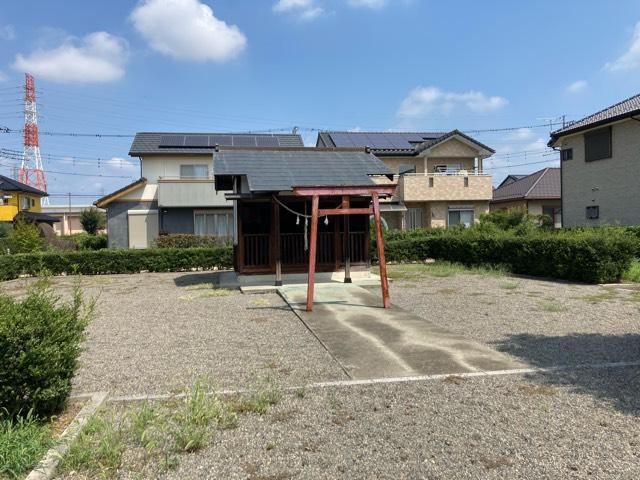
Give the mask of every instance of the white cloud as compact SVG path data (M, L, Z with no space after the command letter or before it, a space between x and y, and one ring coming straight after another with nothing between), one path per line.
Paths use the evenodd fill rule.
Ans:
M278 0L272 7L274 12L281 13L291 13L296 15L303 20L311 20L316 18L323 14L324 10L322 7L318 6L315 0Z
M109 168L117 169L128 172L139 172L139 163L120 157L113 157L104 163Z
M568 93L579 93L585 90L588 86L588 82L584 80L577 80L569 85L566 89Z
M506 136L506 140L510 142L521 142L531 140L535 135L534 131L530 128L520 128L511 132Z
M505 107L508 103L507 99L499 96L488 96L481 92L475 91L471 91L459 93L453 92L447 92L432 86L430 87L418 87L411 91L407 97L403 100L397 113L398 117L405 120L418 119L432 113L450 114L458 110L467 110L479 113L488 113Z
M31 73L38 77L63 83L72 82L84 83L97 82L111 82L119 79L125 74L124 67L128 54L128 45L124 39L105 32L94 32L80 39L72 37L67 37L60 46L52 49L38 49L27 55L17 54L13 66L15 70Z
M353 7L362 7L374 9L379 9L383 7L387 4L387 0L348 0L348 4Z
M6 25L0 26L0 39L5 40L14 40L16 37L15 30L13 26L13 25L8 24Z
M0 82L3 82L8 80L8 76L2 71L0 71Z
M154 50L179 60L210 61L222 62L237 57L246 48L247 38L236 25L230 25L215 17L211 8L197 0L143 0L132 12L130 17L135 27Z
M612 62L606 63L604 69L611 71L626 71L640 68L640 22L638 22L635 27L630 46L626 52Z

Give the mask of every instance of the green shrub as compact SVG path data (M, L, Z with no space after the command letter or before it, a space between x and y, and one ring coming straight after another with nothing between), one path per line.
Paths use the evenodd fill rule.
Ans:
M524 223L530 223L530 216L524 209L511 208L513 209L498 209L482 215L480 217L479 224L492 224L503 230L507 230L512 229Z
M159 248L194 248L217 247L227 244L226 240L219 237L211 236L203 236L191 234L166 234L164 235L160 235L156 240L156 246Z
M71 389L71 380L75 372L85 329L93 310L93 301L85 305L80 289L76 286L71 303L63 303L51 290L46 280L41 280L29 289L25 298L17 301L6 295L0 295L0 408L12 417L29 412L40 418L48 417L61 411Z
M193 268L214 269L228 269L233 267L233 256L231 247L217 247L215 248L163 249L130 250L126 249L118 249L48 252L0 256L0 281L17 278L22 274L37 275L44 271L53 275L78 273L87 275L137 273L141 271L161 272L189 270Z
M613 233L577 232L566 234L541 231L534 235L522 236L503 234L486 234L473 229L462 232L451 232L445 235L418 237L392 241L385 244L386 260L399 262L420 261L431 258L461 263L468 266L487 265L503 267L514 273L595 283L612 282L619 280L630 265L635 251L635 243L626 235Z
M640 260L634 259L630 266L627 270L623 275L624 280L636 283L640 283Z
M105 228L106 224L106 217L105 213L96 208L92 207L91 208L81 211L80 222L87 233L91 235L95 235L98 231Z
M44 246L44 240L38 227L33 223L25 221L19 221L15 223L13 228L7 237L9 242L9 247L12 253L29 253L41 251Z
M67 239L71 241L75 244L76 248L80 250L98 250L107 248L107 234L97 234L93 235L86 233L79 233L73 235L62 237L61 238Z
M9 254L11 251L11 243L9 239L10 238L1 238L0 236L0 256L3 255Z
M0 238L4 238L8 236L12 229L12 227L11 223L5 222L0 222Z

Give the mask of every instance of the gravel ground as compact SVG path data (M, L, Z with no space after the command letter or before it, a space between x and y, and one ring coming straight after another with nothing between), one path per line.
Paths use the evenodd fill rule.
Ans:
M503 276L460 274L443 278L424 276L391 282L391 296L394 303L441 326L481 342L535 366L572 365L579 363L640 361L640 286L597 286Z
M177 469L164 473L147 470L140 472L136 462L122 467L119 478L224 479L274 480L281 479L502 479L557 479L561 478L640 479L640 432L637 421L640 410L640 368L624 368L608 370L582 370L565 374L489 377L466 379L451 377L444 380L369 386L333 387L306 391L303 398L296 394L288 394L264 415L242 414L237 428L215 432L212 442L203 451L181 456Z
M238 428L216 432L212 444L199 452L182 456L180 466L164 476L171 479L214 478L263 480L321 478L395 478L420 479L493 478L563 478L640 479L640 367L601 369L580 369L550 374L445 379L419 382L307 389L303 397L291 392L265 415L242 414ZM275 294L259 296L216 291L207 286L208 274L147 274L139 275L84 278L89 295L102 291L75 387L77 391L109 390L114 393L168 392L190 384L200 375L209 374L224 387L243 386L269 374L284 386L345 378L340 368ZM541 366L640 360L640 291L625 286L605 287L482 275L460 274L444 278L424 276L392 282L392 301L444 327L463 334L531 364ZM122 478L153 478L163 476L132 473L123 465ZM19 294L24 281L3 283L4 289ZM53 279L63 293L69 290L71 279Z
M447 479L466 478L596 478L635 479L640 477L640 430L637 423L640 406L638 377L640 370L625 369L607 372L580 372L584 377L578 382L592 386L592 393L575 392L575 374L562 376L508 377L355 387L308 392L302 400L291 395L267 415L242 418L237 430L219 432L211 447L199 454L184 458L180 467L168 478L245 478L256 479L315 478L384 479L409 478ZM601 398L599 394L625 399L623 405ZM607 384L606 392L601 392L602 384ZM630 386L634 375L635 387Z
M74 380L74 393L101 391L109 391L111 395L175 392L193 384L198 377L206 375L223 388L245 387L268 376L283 385L297 385L312 382L346 378L341 368L309 332L277 294L244 295L237 291L214 290L211 285L211 275L206 273L148 273L150 274L83 277L82 284L88 296L99 295L95 319L89 327L86 348L80 359L81 366ZM74 280L68 277L53 278L56 291L67 294ZM1 284L4 290L18 294L24 291L24 279Z

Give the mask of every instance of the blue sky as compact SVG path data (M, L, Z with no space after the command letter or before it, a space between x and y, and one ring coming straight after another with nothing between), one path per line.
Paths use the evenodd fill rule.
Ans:
M629 0L603 1L473 1L441 2L425 0L166 0L91 2L76 0L5 2L0 13L0 127L21 128L20 84L27 69L36 76L41 132L93 133L130 135L138 131L255 131L300 128L306 142L315 142L316 129L409 130L479 130L544 124L563 115L570 121L640 92L640 2ZM138 177L137 160L127 157L130 138L100 138L41 135L41 146L50 193L105 194ZM499 152L488 164L497 182L508 173L523 173L554 165L556 156L544 151L549 128L535 128L473 135ZM0 148L21 151L20 133L0 133ZM0 160L0 173L9 174L15 158L8 154ZM90 203L94 198L77 196L72 203ZM55 196L51 203L67 201Z

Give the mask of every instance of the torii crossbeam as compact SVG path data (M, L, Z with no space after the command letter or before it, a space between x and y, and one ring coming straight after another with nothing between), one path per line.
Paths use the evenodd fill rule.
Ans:
M306 187L293 187L293 193L297 196L311 197L312 203L312 210L309 255L308 286L307 291L307 311L311 312L313 308L318 230L318 217L330 215L374 215L376 234L376 242L379 261L383 304L384 308L390 308L389 285L387 275L380 212L379 195L394 195L397 185L371 185L369 186L328 186ZM319 201L322 196L342 196L342 202L340 208L328 209L319 209ZM372 206L367 208L350 208L350 196L370 196L372 200Z

